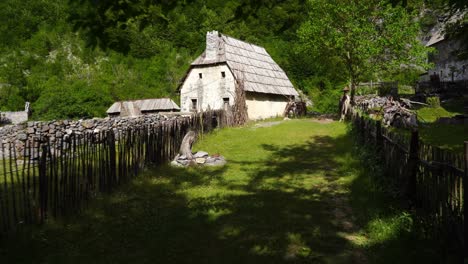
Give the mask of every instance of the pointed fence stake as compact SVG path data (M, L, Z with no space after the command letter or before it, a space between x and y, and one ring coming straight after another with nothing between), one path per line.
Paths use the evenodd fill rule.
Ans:
M468 200L468 141L464 141L464 168L463 189L463 194L464 192L463 200L464 222L464 259L465 257L464 263L468 263L468 212L467 208Z

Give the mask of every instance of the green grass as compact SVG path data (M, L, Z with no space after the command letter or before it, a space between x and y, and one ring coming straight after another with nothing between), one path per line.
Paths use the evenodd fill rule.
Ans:
M459 99L451 99L441 103L441 107L432 107L426 106L418 108L416 111L419 121L427 123L435 122L438 118L445 117L452 117L463 113L463 98Z
M413 87L408 85L399 85L398 89L398 93L400 97L407 98L413 96L415 93L415 91Z
M445 102L442 102L440 107L422 107L416 110L420 124L420 136L423 141L429 144L460 153L463 151L463 142L468 140L468 125L461 125L441 124L436 122L437 119L443 117L452 117L463 113L463 98L461 99L452 99Z
M452 117L461 113L457 112L450 112L445 109L446 108L440 107L434 107L436 108L428 107L422 107L416 111L418 116L418 119L423 122L435 122L438 118L445 117Z
M421 125L419 130L421 139L428 144L459 153L463 153L464 145L464 141L468 141L468 125L458 125L438 124L434 123L427 125Z
M362 263L393 263L396 259L400 263L414 263L419 260L430 264L431 248L426 245L423 250L416 246L404 213L393 201L369 184L369 171L363 166L353 150L353 142L344 124L335 122L324 124L303 119L287 121L275 126L262 128L253 126L225 129L206 136L193 149L224 155L228 161L228 165L216 168L174 168L166 166L146 170L143 175L110 195L102 195L77 217L49 223L43 227L25 230L18 235L0 241L0 263Z

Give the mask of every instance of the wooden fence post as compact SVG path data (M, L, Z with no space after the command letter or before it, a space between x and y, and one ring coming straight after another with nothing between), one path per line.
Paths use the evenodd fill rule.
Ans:
M382 127L382 122L379 120L377 121L376 122L376 141L377 150L380 151L382 149L383 145Z
M365 123L364 116L360 116L359 123L359 127L360 141L361 143L365 143Z
M416 192L418 165L419 160L418 156L419 148L419 135L417 130L413 130L411 134L411 139L410 144L408 164L409 171L408 178L408 183L407 194L409 198L413 204L414 205L416 201Z
M47 217L47 202L48 197L47 178L46 172L47 174L47 153L48 149L46 144L42 143L41 148L41 154L39 162L39 202L40 210L39 212L40 222L42 225Z
M464 255L465 261L463 262L467 263L468 257L468 207L467 209L468 201L468 149L468 141L464 141L464 168L463 189L464 197L463 195L463 200L464 222Z
M115 139L115 135L113 129L109 129L107 133L107 141L109 148L109 167L111 175L110 174L111 183L112 187L116 187L113 185L117 185L119 184L121 179L117 178L117 174L116 165L117 167L116 160L116 148L115 143L116 145Z

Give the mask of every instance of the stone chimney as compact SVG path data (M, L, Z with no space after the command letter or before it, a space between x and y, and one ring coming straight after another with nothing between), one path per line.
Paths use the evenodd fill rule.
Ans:
M219 35L218 31L210 31L212 32L207 32L206 39L206 41L205 60L215 60L217 59L219 43L219 39L220 35Z

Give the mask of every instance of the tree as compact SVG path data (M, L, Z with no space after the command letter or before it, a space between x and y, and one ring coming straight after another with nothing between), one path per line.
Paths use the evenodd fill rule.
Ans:
M311 56L321 58L325 55L332 60L336 58L336 63L345 68L351 87L351 98L354 99L355 90L357 85L366 78L381 76L403 68L427 68L427 49L418 41L419 24L407 10L399 5L393 6L383 1L365 0L309 0L308 4L309 12L307 20L302 25L298 32L302 48L308 51Z

